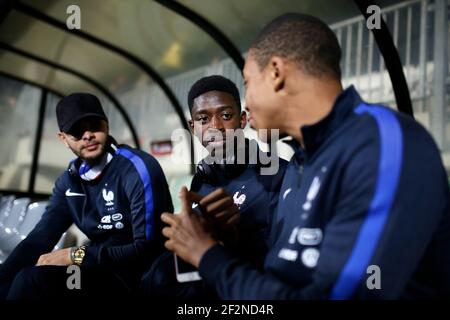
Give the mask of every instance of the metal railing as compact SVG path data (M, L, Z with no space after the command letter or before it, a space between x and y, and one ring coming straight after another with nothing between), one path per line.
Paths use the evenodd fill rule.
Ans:
M433 18L433 8L428 0L412 0L393 5L380 11L390 30L396 47L401 58L412 99L422 98L430 94L430 80L432 80L433 62L427 43L433 43L433 33L429 32L430 22ZM390 84L389 74L386 70L383 59L378 48L374 43L373 34L366 28L364 18L360 16L331 25L337 36L343 50L343 58L341 64L344 85L354 84L366 100L387 103L394 107L395 103L394 93ZM420 109L414 111L423 111L424 105Z

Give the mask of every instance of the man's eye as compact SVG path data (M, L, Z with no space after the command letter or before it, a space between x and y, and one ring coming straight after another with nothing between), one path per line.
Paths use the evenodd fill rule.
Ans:
M74 130L70 130L72 131L67 133L69 137L73 140L80 140L83 134L82 130L78 129L72 129Z
M230 120L232 116L231 114L227 113L223 113L222 116L223 119L226 120Z
M200 123L204 124L208 121L208 117L204 116L203 117L199 117L195 120L202 122Z

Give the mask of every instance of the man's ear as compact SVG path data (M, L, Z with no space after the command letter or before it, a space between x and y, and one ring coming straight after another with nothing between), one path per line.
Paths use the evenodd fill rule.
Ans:
M247 113L244 111L242 111L240 117L240 128L243 129L244 129L247 123Z
M267 67L267 70L269 74L270 80L275 91L276 92L277 92L283 89L285 84L286 70L286 64L284 59L278 56L274 56L272 57L271 57Z
M190 120L188 120L189 130L190 128L191 134L194 134L194 123L192 119Z
M66 136L65 135L63 132L58 132L58 135L57 133L59 140L67 147L65 148L69 148L69 147Z

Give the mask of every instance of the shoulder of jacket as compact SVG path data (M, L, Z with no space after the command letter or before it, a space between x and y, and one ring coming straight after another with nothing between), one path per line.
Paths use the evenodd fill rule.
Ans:
M157 160L152 156L152 155L141 150L136 149L126 145L120 145L118 149L118 155L122 158L124 158L130 160L130 157L135 156L145 162L153 162Z

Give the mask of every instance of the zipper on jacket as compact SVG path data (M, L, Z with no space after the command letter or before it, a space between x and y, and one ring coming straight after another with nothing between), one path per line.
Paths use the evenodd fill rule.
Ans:
M83 183L81 181L80 184L85 195L84 200L82 211L81 218L82 220L80 222L83 227L84 218L85 214L85 210L87 202L87 198L88 196L87 191Z
M299 167L297 171L298 171L299 177L298 181L297 182L297 187L301 187L301 184L304 172L304 163L300 163L302 164L299 164Z

